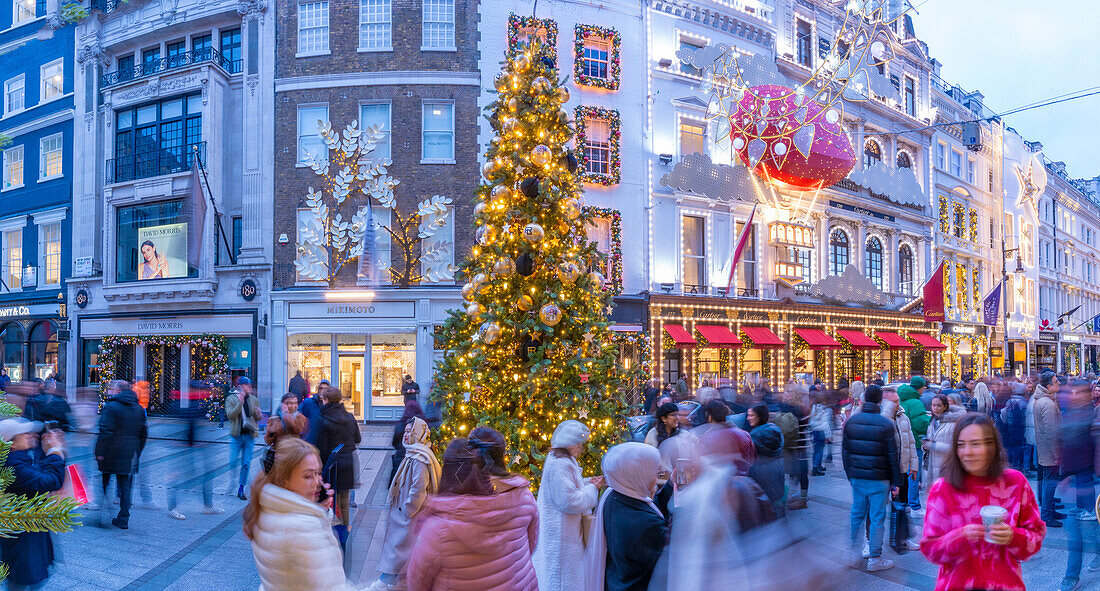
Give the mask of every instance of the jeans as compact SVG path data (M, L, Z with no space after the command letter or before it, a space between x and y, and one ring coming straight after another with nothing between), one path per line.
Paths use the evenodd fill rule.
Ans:
M248 476L253 453L254 436L243 433L236 437L231 437L230 446L230 473L235 468L239 459L241 463L239 480L238 485L241 490L248 484Z
M1039 485L1039 502L1041 514L1041 518L1045 521L1050 521L1054 520L1054 516L1055 494L1058 482L1058 466L1045 466L1041 465L1038 467Z
M822 468L823 457L824 455L826 443L826 436L825 432L816 431L812 432L813 454L813 464L814 468Z
M850 540L853 547L857 546L857 540L865 518L869 518L869 537L868 541L871 558L877 558L881 556L887 505L889 497L890 485L889 481L880 481L852 478L850 482L852 486L853 500L850 515Z
M916 448L918 460L918 469L915 477L907 477L908 483L907 505L913 509L921 509L920 492L921 476L923 465L923 451L919 444Z
M1094 481L1092 469L1086 469L1072 474L1074 480L1073 485L1075 489L1076 497L1076 503L1078 510L1083 511L1092 512L1095 507L1096 496L1094 488Z
M796 449L784 452L785 466L785 471L790 477L798 482L802 499L806 498L808 494L809 481L808 470L808 460L805 456L804 449ZM793 494L788 492L788 498L793 498Z
M1025 464L1025 455L1027 452L1026 446L1020 445L1022 446L1014 446L1006 448L1007 456L1010 466L1013 468L1023 472L1027 472L1027 467Z
M118 513L116 519L124 524L128 524L132 502L132 486L133 482L131 474L114 474L104 473L102 476L102 492L103 490L101 510L108 512L111 505L109 501L112 497L107 494L112 475L116 478L117 486L119 490L120 508Z
M1096 549L1100 542L1097 538L1096 528L1090 524L1071 517L1066 520L1067 544L1068 556L1065 577L1080 577L1082 567L1083 557L1086 550L1086 543L1095 549L1090 553L1094 554L1093 565L1100 564L1100 556L1096 555ZM1075 478L1065 480L1071 490L1066 492L1075 493L1079 501L1084 493L1091 494L1092 489L1091 474L1090 472L1086 491L1082 489L1082 483Z

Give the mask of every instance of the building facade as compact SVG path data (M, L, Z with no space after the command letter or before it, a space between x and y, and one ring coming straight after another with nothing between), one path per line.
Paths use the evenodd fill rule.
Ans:
M89 15L76 26L75 148L82 156L75 168L73 280L69 284L73 330L68 367L78 386L97 387L110 378L147 379L151 385L150 413L165 412L199 380L227 381L246 374L256 380L262 400L271 397L267 326L269 311L272 157L275 18L265 1L181 1L177 3L92 3Z
M60 24L57 0L6 0L0 4L0 79L4 98L0 110L0 151L2 155L2 182L0 192L0 365L14 382L66 374L64 289L70 270L72 217L74 84L73 30Z

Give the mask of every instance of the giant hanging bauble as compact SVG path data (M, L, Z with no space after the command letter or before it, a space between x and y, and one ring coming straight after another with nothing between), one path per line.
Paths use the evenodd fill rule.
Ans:
M540 320L548 326L554 327L562 320L562 310L555 304L551 303L543 306L540 310L539 314Z
M856 163L854 151L836 110L822 105L783 86L763 85L750 88L738 102L736 110L730 117L730 139L741 160L758 175L798 189L807 189L831 186L846 177Z
M516 270L516 262L510 258L502 258L495 263L493 270L496 275L502 277L506 277L512 275Z
M499 200L501 201L509 199L512 195L512 191L511 188L505 185L497 185L491 190L491 195L494 200Z
M572 262L566 262L559 265L558 270L559 279L566 283L571 284L577 280L580 277L581 273L580 269L576 263Z
M477 288L480 292L482 285L488 281L488 277L483 273L478 273L471 279L471 283L477 286Z
M487 321L480 326L478 330L478 335L480 336L480 340L486 344L491 345L495 344L499 340L501 333L501 326L495 322Z
M520 190L524 196L530 199L538 198L537 197L539 193L540 184L538 179L534 177L529 177L520 182Z
M522 72L526 70L530 65L530 60L528 56L524 53L520 53L512 62L517 72Z
M567 102L570 98L570 94L567 88L563 86L558 88L556 93L558 98L563 104Z
M530 244L535 244L541 241L545 234L544 230L541 225L534 223L528 223L523 230L523 236Z
M511 133L518 126L519 122L515 117L508 117L503 120L502 125L503 131L506 133Z
M534 299L529 295L525 294L520 296L517 300L516 304L517 308L524 312L530 311L534 305Z
M477 290L475 285L471 283L466 283L462 288L461 292L464 300L468 301L472 301L474 299Z
M482 314L483 310L480 304L476 303L472 303L467 306L465 311L467 315L470 319L475 320Z
M513 97L508 101L507 106L508 110L514 112L518 110L519 105L517 99Z
M494 83L495 87L497 91L502 93L508 90L509 84L509 80L507 76L503 74L497 76Z
M570 173L575 173L579 166L579 163L577 159L571 152L567 152L561 159L562 166L566 168Z
M534 147L531 153L531 161L538 166L546 166L552 160L552 154L549 147L540 144Z
M556 64L554 59L548 56L543 56L541 59L541 64L548 69L552 70L556 68Z
M495 241L498 235L498 231L495 226L479 226L475 232L475 238L478 243L482 245L488 245Z
M546 92L551 88L551 84L549 80L545 77L539 76L533 80L531 87L535 92Z
M516 268L518 273L522 276L527 277L531 275L535 272L535 261L534 256L530 253L522 253L516 260Z

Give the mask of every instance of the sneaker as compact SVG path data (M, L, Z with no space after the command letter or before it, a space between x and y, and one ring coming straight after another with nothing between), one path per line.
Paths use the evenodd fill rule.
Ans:
M1059 528L1063 527L1062 521L1055 519L1045 520L1044 519L1046 527L1051 528Z
M177 510L173 509L168 511L168 516L173 519L180 520L185 520L186 516Z
M807 499L803 497L797 497L791 499L787 504L787 510L801 510L807 508Z
M909 508L908 513L909 517L917 519L923 519L926 514L926 510L923 508Z
M1060 520L1065 519L1069 516L1067 514L1056 510L1055 512L1054 510L1053 516L1055 520Z
M888 559L880 557L876 558L869 558L867 561L867 572L874 572L888 569L894 567L894 562Z
M1092 572L1096 572L1100 571L1100 556L1096 556L1090 565L1086 567L1086 571L1091 573Z
M380 580L376 580L366 591L390 591L394 587Z
M1082 510L1077 514L1076 519L1079 521L1097 521L1097 516L1094 514L1086 510Z
M357 508L358 506L357 502L353 499L349 500L349 507L353 508Z
M120 529L127 530L128 528L128 523L123 521L118 518L111 519L111 524Z
M820 467L814 467L811 474L813 476L822 476L826 473L824 468Z
M100 510L99 504L93 502L89 502L82 506L82 509L91 512L95 512Z
M869 547L869 543L865 542L861 552L861 557L864 559L871 559L871 552Z
M1063 578L1060 587L1060 591L1075 591L1080 588L1080 579L1077 577L1070 577L1068 576Z
M904 542L903 546L905 550L914 551L920 551L920 542L912 539L908 539Z
M137 506L142 509L151 510L159 510L162 508L153 501L144 501Z
M225 513L225 510L219 507L213 506L204 507L203 514L208 515L212 515L221 514Z

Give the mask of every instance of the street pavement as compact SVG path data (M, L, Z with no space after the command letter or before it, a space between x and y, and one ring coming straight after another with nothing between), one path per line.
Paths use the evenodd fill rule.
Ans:
M183 424L169 420L154 420L142 465L158 510L134 508L128 530L98 528L98 515L86 516L84 525L69 533L54 536L59 558L54 573L44 590L199 590L254 591L260 586L249 543L241 531L241 514L246 503L235 498L237 475L228 473L228 432L213 425L204 427L202 439L209 442L198 451L186 449L177 442ZM363 442L359 450L360 487L355 494L360 507L353 509L351 534L345 567L349 580L365 587L373 581L385 531L386 496L392 426L363 426ZM812 477L808 510L792 512L793 518L815 534L811 545L827 555L847 546L850 491L838 461L828 466L826 476ZM932 590L937 570L917 551L898 556L887 548L883 555L897 562L894 569L872 573L838 566L836 589ZM1057 590L1064 573L1067 557L1066 528L1050 530L1039 555L1024 564L1024 577L1029 590ZM188 517L183 522L169 518L165 507L175 468L200 454L207 454L206 474L212 478L215 504L226 511L219 515L202 515L201 480L198 476L175 487L181 493L179 510ZM83 464L86 474L93 476L90 453L93 435L76 433L69 438L72 460ZM1100 589L1100 573L1082 573L1082 589ZM1097 521L1083 523L1086 535L1097 536ZM1087 566L1099 550L1091 546L1083 562ZM257 445L251 474L256 474L261 447ZM135 485L135 506L142 499Z

